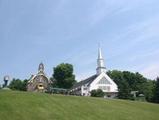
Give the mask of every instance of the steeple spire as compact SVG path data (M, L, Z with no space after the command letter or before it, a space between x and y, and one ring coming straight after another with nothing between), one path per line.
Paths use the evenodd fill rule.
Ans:
M101 47L99 46L98 50L98 54L97 65L97 70L96 68L97 72L98 75L102 73L103 72L107 73L106 72L106 68L104 64L104 59L103 59Z
M101 49L101 47L99 47L98 50L98 59L103 59Z
M44 72L44 64L41 62L39 65L38 72Z

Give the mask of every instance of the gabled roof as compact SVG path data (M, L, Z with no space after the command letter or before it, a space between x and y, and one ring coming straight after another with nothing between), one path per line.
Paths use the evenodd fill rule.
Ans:
M98 77L98 75L94 75L86 79L74 84L72 88L73 89L81 86L87 84L89 85L90 84Z
M39 76L43 76L49 81L48 77L46 76L44 72L38 72L37 74L33 75L31 75L30 80L29 78L28 83L32 82L35 78Z

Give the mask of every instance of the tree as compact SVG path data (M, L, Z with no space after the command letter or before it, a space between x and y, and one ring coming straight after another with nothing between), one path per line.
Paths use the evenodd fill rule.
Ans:
M9 85L9 88L13 90L26 91L27 89L27 84L28 80L25 80L23 81L19 79L13 79Z
M73 73L73 65L67 63L64 63L60 64L54 68L54 70L53 77L51 79L53 80L54 86L61 88L63 88L67 89L71 88L76 81L75 80L75 75Z
M142 84L141 89L143 92L140 94L144 94L147 101L149 102L153 102L154 91L155 87L155 81L151 80L147 80L146 82Z
M22 81L22 89L20 90L24 91L27 91L27 88L28 80L26 79Z
M137 72L138 73L134 73L127 71L120 71L114 70L112 71L108 71L107 73L114 81L118 86L119 91L118 96L119 98L124 99L132 99L132 97L130 93L132 92L130 91L138 91L138 94L136 95L143 94L144 94L146 98L146 100L151 102L153 97L154 83L153 81L148 79L144 77L140 74Z
M123 79L124 80L121 80L119 85L118 86L119 89L117 90L119 90L118 95L119 98L122 99L129 99L131 96L130 92L131 92L129 85L127 81Z
M156 84L155 84L154 97L154 101L155 103L159 103L159 77L157 77Z
M108 71L107 73L110 78L112 78L117 85L121 83L119 82L124 79L123 77L123 73L122 72L117 70L112 70L114 71Z
M123 77L127 77L126 73L124 76L123 72L116 70L112 70L114 71L108 71L107 73L114 81L118 86L118 90L119 90L118 94L118 98L123 99L129 99L130 97L130 91L131 91L127 80L125 80L127 79Z
M104 92L100 89L96 89L98 90L92 90L91 92L91 96L94 97L104 97Z

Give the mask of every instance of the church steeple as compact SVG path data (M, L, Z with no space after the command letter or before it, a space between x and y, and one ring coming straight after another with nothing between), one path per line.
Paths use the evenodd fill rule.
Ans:
M102 54L101 47L99 47L98 50L98 54L97 65L97 69L96 70L98 75L102 73L103 72L107 73L106 72L106 68L104 64L104 60Z

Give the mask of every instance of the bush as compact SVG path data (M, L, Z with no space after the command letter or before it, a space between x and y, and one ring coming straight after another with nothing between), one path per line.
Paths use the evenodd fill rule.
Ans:
M96 89L98 90L92 90L91 93L91 97L104 97L104 92L100 89Z
M9 85L9 88L13 90L26 91L27 89L27 84L28 80L25 80L23 81L19 79L13 79Z

